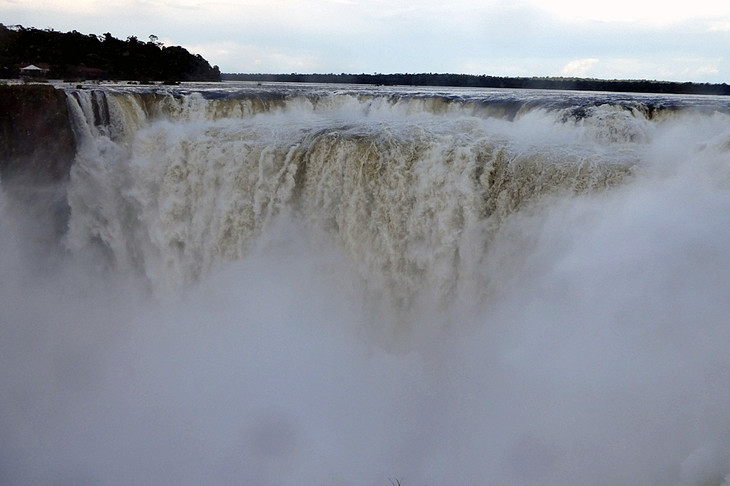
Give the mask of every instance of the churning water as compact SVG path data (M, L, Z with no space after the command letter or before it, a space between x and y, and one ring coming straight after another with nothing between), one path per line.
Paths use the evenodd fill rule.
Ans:
M38 189L37 206L20 206L7 186L0 195L0 483L11 485L401 485L594 486L730 485L730 102L717 98L519 91L228 84L184 87L176 91L118 87L67 91L67 101L79 148L68 185L61 190L71 212L61 236L51 235L44 197L59 191Z

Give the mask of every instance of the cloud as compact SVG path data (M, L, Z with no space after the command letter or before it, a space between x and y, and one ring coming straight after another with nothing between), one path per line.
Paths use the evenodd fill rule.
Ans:
M2 0L0 3L0 11L13 11L17 10L24 11L60 11L79 14L87 14L98 11L99 7L98 3L93 0L80 0L72 2L68 2L63 0L49 0L42 2L32 0L25 2L18 2L10 0Z
M279 72L283 73L294 72L306 73L311 72L319 72L322 68L322 61L318 55L307 50L287 49L282 49L270 46L249 44L243 44L231 41L204 43L186 46L189 51L201 55L210 62L222 66L225 72Z
M657 53L651 60L644 57L626 57L602 56L599 63L594 63L587 72L590 77L606 79L643 79L682 82L688 81L701 82L721 82L725 62L722 57L695 57ZM567 76L568 67L574 64L577 66L578 61L573 61L566 65L561 74ZM576 71L571 75L584 77Z
M713 6L709 0L657 9L644 4L611 12L577 0L453 0L445 4L439 0L423 0L417 4L403 0L121 0L81 0L71 3L58 0L0 0L0 16L5 24L98 34L108 32L121 39L133 36L143 39L154 33L168 45L180 45L202 55L225 72L455 72L515 76L565 76L686 80L702 82L727 82L727 64L715 60L726 56L722 49L730 40L730 4ZM636 20L653 15L657 20ZM617 0L621 6L630 0ZM667 19L682 19L667 24Z
M725 20L723 21L715 21L710 23L708 27L708 32L730 32L730 20Z
M561 74L565 76L586 76L593 66L599 62L599 59L595 58L585 58L583 59L574 60L570 62L561 70Z
M680 71L678 77L682 79L704 79L709 77L718 75L720 72L719 66L722 60L717 60L715 61L711 61L705 64L700 61L699 65L690 66Z
M730 3L713 0L696 0L692 2L674 2L670 7L665 0L646 0L639 2L632 0L614 0L610 9L600 2L586 2L582 0L530 0L534 6L545 10L565 19L576 20L588 20L613 23L641 23L645 26L650 25L666 25L684 22L689 19L707 17L717 17L730 15Z

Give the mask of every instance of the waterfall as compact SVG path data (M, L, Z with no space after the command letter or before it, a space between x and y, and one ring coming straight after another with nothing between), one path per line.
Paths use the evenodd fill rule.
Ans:
M3 178L0 191L0 483L11 485L352 485L491 484L498 486L724 485L730 479L730 388L728 355L730 302L730 111L724 98L526 91L224 83L170 88L112 85L65 91L77 151L68 180L56 191L27 187L23 204L11 195L20 189ZM55 239L49 237L43 207L49 197L64 197L69 209Z

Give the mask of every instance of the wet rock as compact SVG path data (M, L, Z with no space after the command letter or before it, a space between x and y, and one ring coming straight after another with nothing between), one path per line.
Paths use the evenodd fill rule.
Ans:
M0 85L0 176L4 182L20 178L23 183L39 183L63 181L67 179L75 155L75 143L68 116L64 92L49 85L36 84L26 85Z

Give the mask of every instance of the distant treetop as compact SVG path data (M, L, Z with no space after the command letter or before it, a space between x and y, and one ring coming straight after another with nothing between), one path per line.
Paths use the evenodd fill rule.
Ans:
M193 55L180 46L164 46L153 33L147 42L142 42L132 35L125 41L114 38L109 32L102 35L80 33L76 31L63 33L50 29L41 30L19 26L6 27L0 23L0 78L12 78L20 76L22 68L30 64L48 66L46 76L55 79L96 79L150 81L221 81L219 66L212 66L199 55Z
M396 85L495 88L577 90L650 93L700 94L712 95L730 95L730 87L726 84L717 84L639 80L610 80L555 77L506 77L482 75L427 73L367 74L251 74L222 74L222 80L255 81L259 82L338 83L380 85Z

